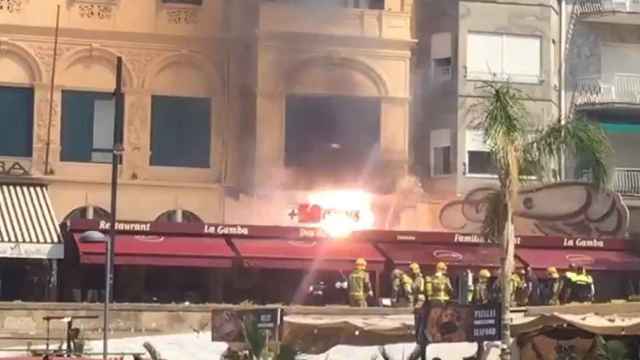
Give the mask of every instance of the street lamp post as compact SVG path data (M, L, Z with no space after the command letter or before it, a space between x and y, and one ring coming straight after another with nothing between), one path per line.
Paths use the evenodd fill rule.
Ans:
M107 360L108 356L108 336L110 319L109 306L113 291L113 281L114 283L113 270L114 254L116 235L116 225L118 173L118 168L123 150L122 139L122 126L124 115L124 108L122 92L122 67L123 63L121 57L117 57L116 70L116 81L114 93L115 107L115 114L113 134L112 168L111 185L111 224L109 230L109 236L105 239L106 246L105 257L105 286L103 323L103 360Z

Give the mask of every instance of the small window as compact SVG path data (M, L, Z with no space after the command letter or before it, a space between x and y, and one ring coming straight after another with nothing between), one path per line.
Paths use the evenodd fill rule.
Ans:
M485 80L508 81L523 83L538 83L542 80L541 67L541 38L537 36L528 36L488 33L476 33L470 32L467 37L467 51L466 78L472 80Z
M485 142L484 135L484 131L480 130L467 130L465 142L466 146L466 160L465 173L471 175L494 175L498 172L496 166L488 147Z
M449 145L445 147L435 147L433 151L434 151L433 175L436 176L446 175L451 173L450 160L450 151L451 149Z
M486 151L467 151L468 163L468 174L496 174L496 168L490 152Z
M4 156L27 157L32 157L33 112L34 94L33 88L4 87L0 87L0 155Z
M439 176L451 174L451 137L449 129L439 129L437 130L433 130L430 135L431 157L431 172L432 176Z
M159 96L152 96L151 162L151 166L206 168L210 167L211 133L211 98L203 98Z
M62 94L62 147L61 160L71 162L88 162L107 163L111 161L112 157L114 124L115 118L115 100L111 93L105 93L64 90Z
M432 66L433 80L437 82L449 80L452 78L452 45L451 33L447 32L435 33L431 36L431 52Z
M449 56L448 58L436 59L433 60L433 75L434 81L442 81L451 80L452 76L452 60Z

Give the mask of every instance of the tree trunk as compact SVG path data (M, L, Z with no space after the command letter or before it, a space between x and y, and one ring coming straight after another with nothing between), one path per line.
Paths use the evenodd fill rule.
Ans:
M511 197L507 190L505 198L507 203L507 218L505 224L503 235L503 243L504 257L502 267L502 346L500 356L501 360L511 360L511 345L510 324L511 318L510 313L512 292L510 279L513 272L514 262L515 242L513 220L512 216Z

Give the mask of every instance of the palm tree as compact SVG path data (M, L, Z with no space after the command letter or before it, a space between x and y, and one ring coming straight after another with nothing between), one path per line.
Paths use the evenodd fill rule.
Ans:
M514 204L518 196L518 191L522 183L532 178L541 181L548 179L554 165L558 164L559 154L571 155L589 160L582 163L590 173L590 181L595 188L605 187L608 179L607 161L612 151L607 139L601 129L585 121L577 119L560 124L553 124L545 127L533 126L524 105L524 98L520 92L508 83L487 82L483 86L488 95L480 103L482 116L478 125L484 130L484 138L495 164L499 188L488 196L486 214L483 226L483 236L502 245L504 252L501 275L503 322L502 334L503 344L501 358L507 360L511 359L509 320L511 295L510 280L514 265L515 239L513 221Z

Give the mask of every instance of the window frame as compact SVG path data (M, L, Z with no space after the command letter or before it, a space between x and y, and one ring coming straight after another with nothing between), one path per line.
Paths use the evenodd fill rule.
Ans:
M474 136L482 136L484 139L484 130L478 129L465 129L465 158L464 175L465 177L488 178L497 178L497 174L485 173L471 173L469 169L470 169L469 153L470 151L490 153L489 149L483 141L482 142L472 141L470 138ZM481 144L483 145L476 145Z
M113 126L115 127L116 98L111 94L113 93L103 89L81 88L62 88L60 91L60 162L63 164L81 164L85 165L89 164L97 166L104 166L112 164L113 159L109 156L109 160L101 161L92 160L93 153L113 153L113 149L100 148L94 147L93 137L95 128L93 124L95 124L95 112L92 120L94 123L92 124L91 145L88 161L70 160L63 160L63 150L65 141L64 128L64 92L77 93L84 93L96 95L100 95L93 98L93 105L95 108L95 100L107 100L108 98L113 101L114 109L114 121ZM123 97L122 104L126 107L126 95L124 92L121 96ZM120 164L122 164L124 156L120 156ZM125 132L124 128L120 130ZM122 119L123 123L126 119Z
M496 32L475 31L467 31L466 42L465 80L470 81L481 81L508 82L516 84L529 85L538 85L543 84L545 80L544 73L544 52L543 43L544 38L542 35L532 34L523 34ZM538 64L539 62L537 79L530 81L523 80L523 75L519 75L514 81L513 74L505 73L504 67L505 59L505 38L522 38L537 39L539 45ZM489 73L483 72L471 72L469 69L470 54L469 47L471 35L476 35L495 36L500 38L500 72Z
M451 144L451 130L447 128L445 129L437 129L431 130L430 135L430 153L429 157L430 161L430 173L431 177L436 178L450 177L450 176L454 175L451 156L452 147ZM435 150L440 148L449 148L449 156L448 160L449 168L449 173L436 174L436 168L435 164L436 158Z
M154 92L149 95L149 122L148 145L149 157L146 165L150 169L164 169L172 171L177 169L182 172L187 171L208 172L216 168L217 158L215 152L215 137L217 108L214 96L175 94L171 94L160 92ZM196 99L207 100L208 109L209 115L207 120L208 124L208 130L207 134L209 138L208 150L207 155L208 161L206 166L182 166L158 164L153 164L153 132L154 124L153 111L154 107L153 102L154 98L169 98Z
M31 161L34 156L34 146L36 141L34 137L36 132L36 90L34 84L14 83L0 82L0 88L5 88L22 89L31 90L31 100L30 98L31 105L29 109L30 119L30 131L29 150L28 155L12 155L0 154L0 158L23 159L27 161Z
M452 36L451 32L438 32L431 35L430 55L431 65L431 78L436 82L440 83L449 81L453 79L453 64L452 41ZM437 63L448 60L449 62L448 66L444 66ZM445 69L448 69L448 73L445 74Z

